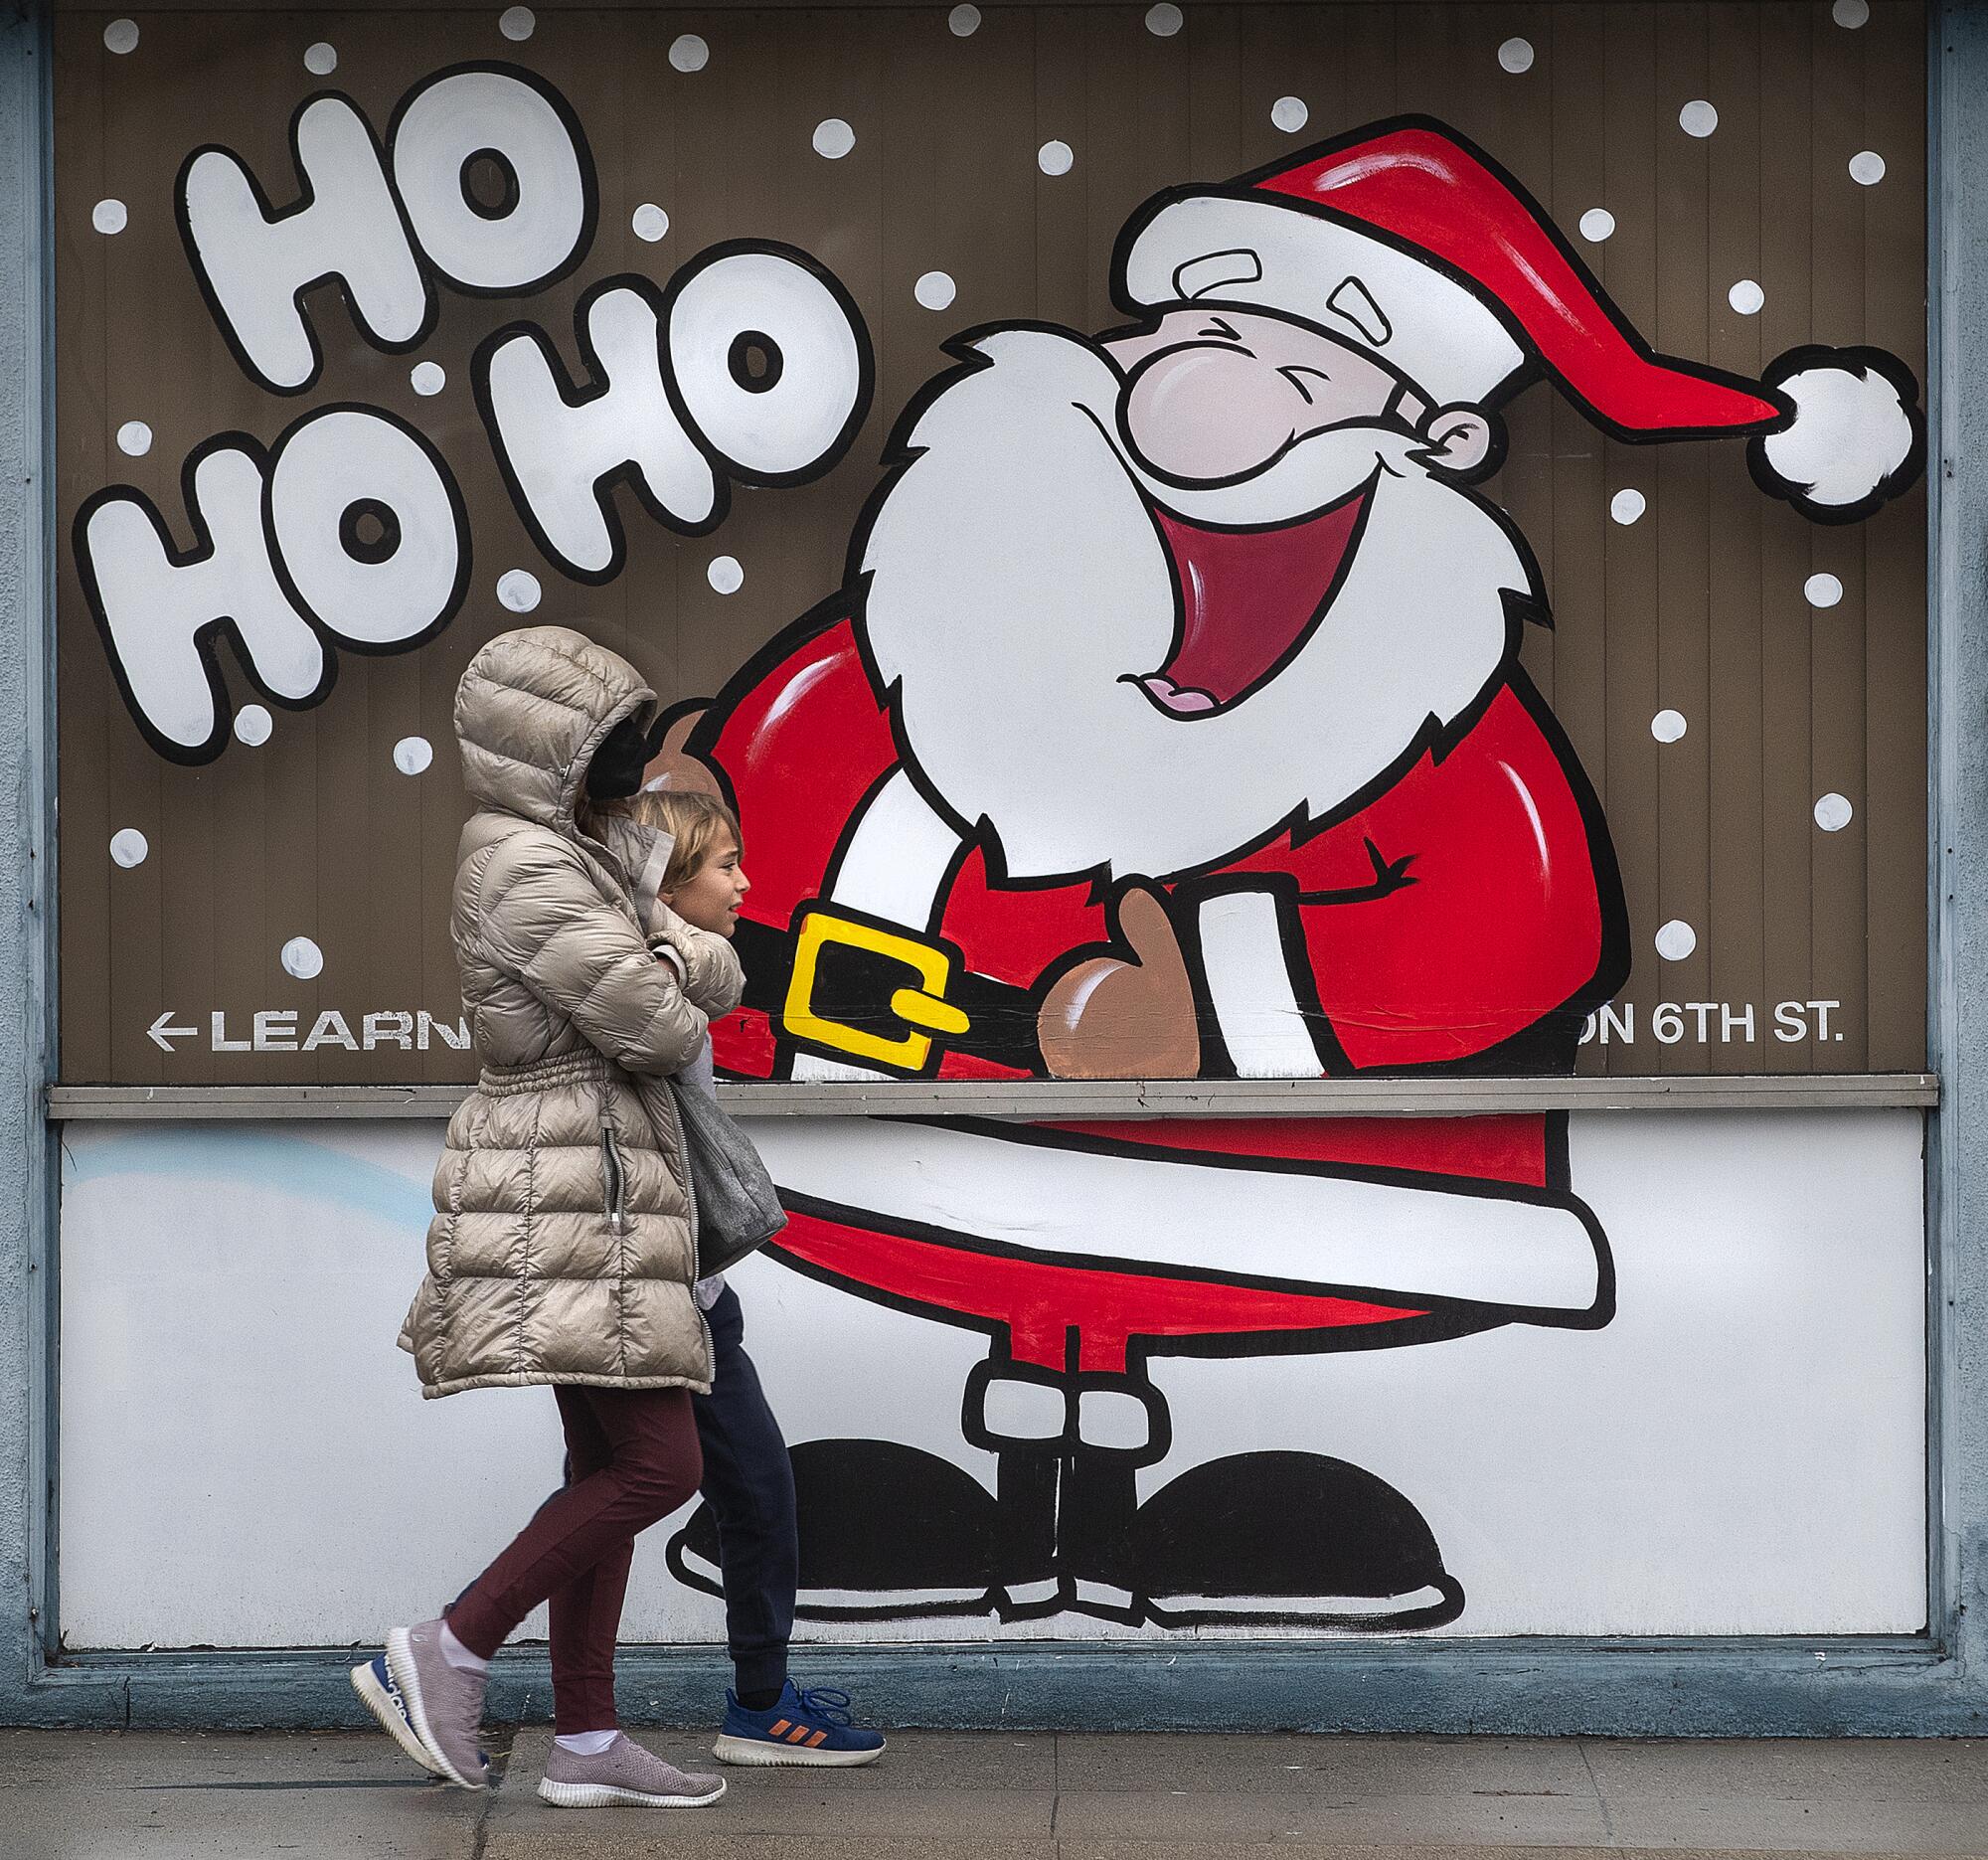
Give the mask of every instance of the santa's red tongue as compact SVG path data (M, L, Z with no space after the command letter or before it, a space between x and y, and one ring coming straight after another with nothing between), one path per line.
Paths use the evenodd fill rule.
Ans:
M1189 523L1163 511L1155 512L1178 573L1183 618L1179 646L1164 667L1137 680L1163 709L1183 717L1207 714L1233 704L1280 667L1319 617L1341 578L1365 504L1365 489L1313 517L1280 529L1260 531L1214 530Z

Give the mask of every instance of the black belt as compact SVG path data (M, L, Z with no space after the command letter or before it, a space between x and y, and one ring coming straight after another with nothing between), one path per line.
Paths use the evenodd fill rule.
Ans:
M764 1012L782 1044L904 1078L932 1077L946 1052L961 1053L1031 1074L1045 1071L1037 1036L1037 1000L1033 991L971 972L956 945L858 911L816 900L797 908L786 930L740 918L734 939L746 973L745 1004Z

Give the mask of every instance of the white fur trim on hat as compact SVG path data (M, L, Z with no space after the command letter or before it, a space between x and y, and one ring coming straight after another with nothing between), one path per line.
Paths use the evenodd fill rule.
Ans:
M1272 196L1245 198L1209 194L1184 197L1163 207L1140 231L1125 258L1124 283L1131 302L1152 308L1189 300L1280 311L1302 317L1370 351L1408 378L1434 407L1484 404L1527 359L1497 315L1472 292L1436 267L1366 233Z
M1853 509L1878 496L1912 455L1915 436L1912 417L1897 385L1877 368L1821 362L1799 368L1775 384L1796 406L1791 425L1762 437L1758 447L1780 493L1824 511Z

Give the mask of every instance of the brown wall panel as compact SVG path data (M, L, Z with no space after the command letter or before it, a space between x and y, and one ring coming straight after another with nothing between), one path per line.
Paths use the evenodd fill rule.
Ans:
M637 659L669 700L711 695L753 649L834 591L890 430L962 329L1025 317L1101 330L1124 320L1107 293L1111 247L1130 213L1159 188L1228 178L1403 109L1431 113L1478 142L1537 197L1627 318L1658 348L1749 377L1802 343L1876 344L1924 378L1924 9L1883 4L1853 33L1816 4L1191 6L1176 37L1146 31L1143 6L988 7L971 38L947 31L945 7L546 8L528 45L501 40L492 15L415 6L145 13L139 54L106 52L103 11L61 7L56 29L59 479L63 528L93 491L123 481L152 499L187 546L181 461L230 428L268 443L299 414L332 398L371 403L421 428L446 460L469 510L473 563L464 607L435 641L405 655L341 652L331 695L199 768L168 763L143 742L117 694L66 539L59 568L64 1077L146 1083L464 1079L473 1060L457 1052L213 1052L211 1015L241 1040L257 1010L321 1013L456 1011L445 903L464 804L448 722L454 679L480 643L519 620L494 593L507 569L531 570L545 593L532 619L579 624ZM1924 1059L1924 495L1917 488L1866 521L1822 528L1754 488L1740 441L1624 444L1543 383L1508 407L1509 453L1488 488L1534 547L1556 614L1522 649L1603 801L1622 870L1634 966L1619 1001L1635 1037L1584 1048L1582 1068L1623 1072L1916 1068ZM476 344L516 317L543 324L572 368L574 306L586 286L626 269L662 279L718 241L752 235L803 247L853 293L877 351L875 398L848 455L812 484L735 491L728 520L709 537L677 537L616 491L627 566L604 588L573 583L540 556L507 496L468 387ZM285 132L291 111L325 82L349 93L378 130L420 78L468 58L515 59L560 88L585 129L600 182L599 228L583 264L550 290L498 301L441 291L439 323L414 355L372 349L334 286L306 301L327 367L310 395L274 397L244 374L201 298L172 219L174 173L205 142L232 147L282 205L297 191ZM1752 1007L1753 1040L1710 1038L1654 1039L1661 1002ZM1775 1003L1833 999L1829 1044L1773 1038ZM296 934L324 945L320 978L285 975L276 952ZM809 147L824 116L852 122L855 148L830 162ZM125 871L104 850L118 828L144 831L151 856ZM710 42L705 71L674 72L669 45L688 30ZM1686 136L1677 111L1702 96L1721 112L1713 137ZM1693 927L1694 953L1664 961L1653 937L1672 919ZM410 736L434 746L426 773L402 775L391 751ZM319 38L339 48L335 79L308 78L301 49ZM666 208L670 232L650 245L629 230L642 202ZM919 305L914 281L936 269L956 282L945 309ZM1035 151L1053 137L1077 150L1068 176L1040 173ZM125 201L129 227L105 239L89 218L98 199ZM146 1031L164 1010L197 1032L163 1053ZM719 594L706 574L719 554L744 565L744 587ZM417 358L443 367L446 390L419 397L408 375ZM1833 791L1853 808L1841 831L1821 830L1814 804ZM114 435L136 418L153 428L151 450L129 457ZM1881 185L1846 180L1851 155L1884 155ZM1819 573L1841 581L1841 600L1814 607L1802 590ZM1504 70L1498 47L1519 36L1535 50L1529 70ZM1614 521L1609 501L1627 489L1647 499L1637 522ZM1659 744L1651 720L1666 708L1686 717L1682 739ZM1764 290L1756 316L1728 305L1740 277ZM1280 96L1307 106L1296 134L1271 121ZM224 650L232 703L261 702ZM1615 217L1605 241L1575 230L1593 207Z

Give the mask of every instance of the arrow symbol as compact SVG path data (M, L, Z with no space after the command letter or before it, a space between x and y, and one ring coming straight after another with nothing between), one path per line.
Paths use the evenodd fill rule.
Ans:
M161 1050L170 1053L175 1050L170 1043L173 1038L197 1036L198 1029L194 1027L170 1025L173 1010L165 1010L151 1025L148 1030L149 1037Z

